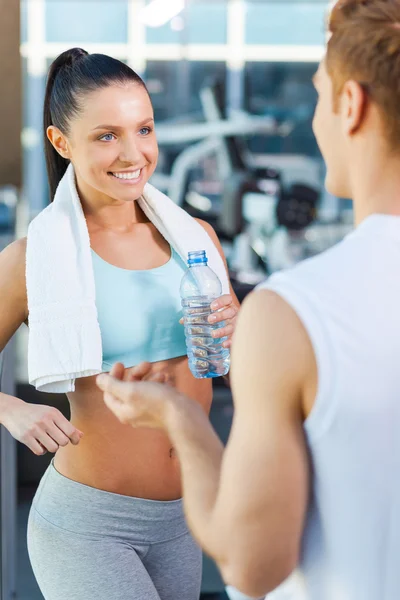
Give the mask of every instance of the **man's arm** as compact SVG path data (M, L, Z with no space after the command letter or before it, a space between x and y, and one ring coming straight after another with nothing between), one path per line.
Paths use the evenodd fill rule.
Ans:
M210 426L194 406L172 410L169 432L181 462L186 512L192 531L206 551L216 560L227 583L247 594L257 596L268 593L286 579L297 564L308 493L308 461L302 426L303 389L314 388L311 381L316 378L316 368L311 344L297 316L281 298L269 291L258 291L246 300L240 313L233 344L231 378L235 412L231 434L224 454Z
M216 560L226 582L249 596L260 596L277 587L291 572L297 563L308 494L309 476L306 446L303 434L303 405L316 391L316 366L309 338L296 314L279 296L269 291L260 291L247 298L240 313L233 343L231 379L234 399L235 414L231 433L225 453L221 443L200 406L172 389L149 383L131 384L105 379L99 381L100 387L113 395L116 401L105 400L122 421L137 426L161 427L166 431L179 457L182 473L185 510L190 527L201 545Z

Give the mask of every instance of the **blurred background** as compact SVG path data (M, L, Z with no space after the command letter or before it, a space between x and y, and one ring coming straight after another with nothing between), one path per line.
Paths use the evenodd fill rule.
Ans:
M24 237L29 221L49 203L42 139L42 108L47 70L55 56L72 46L111 55L127 63L145 79L153 101L160 147L160 162L152 182L191 214L211 222L223 243L235 288L240 299L271 273L318 253L342 239L352 228L352 210L349 201L331 196L324 191L324 166L312 133L312 119L317 97L311 79L324 52L329 0L0 0L0 72L1 76L0 123L4 141L0 146L0 249L16 237ZM37 458L2 430L0 437L0 492L1 572L0 599L42 600L29 567L25 541L26 518L34 491L51 457ZM26 360L26 330L21 330L0 358L2 390L26 400L56 406L68 416L68 406L65 397L38 394L27 385ZM232 415L232 404L229 390L216 382L211 419L224 442L228 438ZM225 589L214 565L205 558L203 599L227 599Z

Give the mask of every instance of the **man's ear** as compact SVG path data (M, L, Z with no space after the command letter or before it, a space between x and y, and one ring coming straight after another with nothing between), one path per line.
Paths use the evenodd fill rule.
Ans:
M364 119L368 100L366 91L363 88L358 82L351 80L345 83L341 96L341 110L344 133L350 136L357 132L361 126Z

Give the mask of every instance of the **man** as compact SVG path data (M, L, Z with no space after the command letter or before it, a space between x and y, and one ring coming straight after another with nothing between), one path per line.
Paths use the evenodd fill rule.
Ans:
M225 452L206 417L196 405L170 388L151 382L125 383L114 377L99 376L99 386L106 391L106 402L122 421L137 426L160 427L168 433L181 462L186 515L194 535L219 566L226 582L254 598L273 590L297 567L299 587L307 600L396 600L400 593L400 346L400 0L341 0L332 9L327 53L314 79L319 96L313 127L327 167L326 187L333 195L353 198L356 229L348 238L327 252L273 277L244 302L233 342L231 380L236 415Z

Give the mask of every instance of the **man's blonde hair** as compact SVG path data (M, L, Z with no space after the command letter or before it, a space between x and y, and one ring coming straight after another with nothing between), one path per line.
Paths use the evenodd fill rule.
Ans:
M339 0L332 9L329 21L329 37L326 60L327 71L333 81L334 99L336 104L346 82L350 80L357 81L363 88L370 99L380 110L386 138L393 149L400 150L400 0Z

